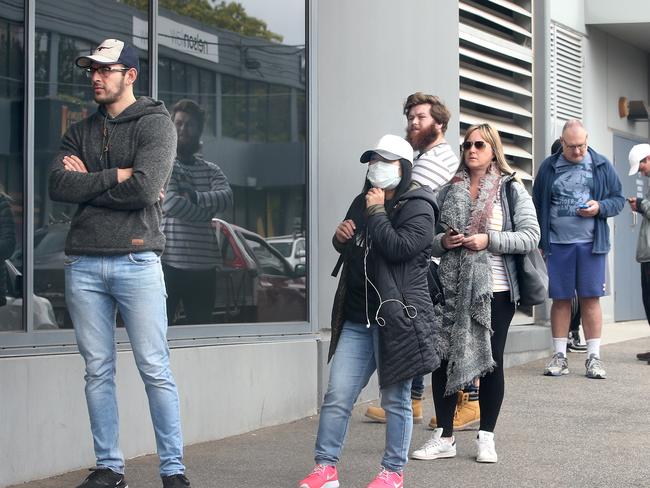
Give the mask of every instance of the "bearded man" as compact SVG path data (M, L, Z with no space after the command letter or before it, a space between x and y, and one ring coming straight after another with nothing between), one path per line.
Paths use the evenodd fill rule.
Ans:
M403 108L403 112L407 119L406 139L414 149L414 164L412 179L423 186L428 186L435 192L453 177L459 166L459 159L444 138L450 116L449 110L437 96L416 92L408 97ZM480 411L478 407L478 387L468 387L465 397L461 394L460 398L468 398L468 401L458 402L459 411L454 418L454 428L460 430L476 423L480 418ZM424 391L424 380L422 376L413 377L411 392L413 417L414 423L423 422L422 403ZM365 414L371 420L382 423L386 421L385 411L381 407L369 406ZM434 416L429 423L430 428L436 428L438 420Z
M115 380L116 363L115 340L116 314L119 310L129 337L135 360L147 393L160 463L163 488L183 488L191 486L184 474L183 453L178 392L170 367L166 335L167 329L164 281L160 259L165 245L165 237L161 230L162 212L160 197L170 177L176 152L177 134L169 114L162 102L145 97L134 98L134 85L138 76L139 62L136 49L120 40L106 39L92 54L78 57L75 65L85 70L91 82L95 101L100 105L97 112L70 127L63 137L61 147L50 168L49 189L52 200L78 204L65 244L65 296L80 352L85 362L85 390L97 465L78 488L126 488L124 457L119 447L119 427Z
M450 117L450 112L439 97L417 92L408 97L404 105L403 112L407 119L406 139L414 148L414 159L413 180L430 187L435 192L452 178L459 166L459 160L444 137Z
M169 325L175 325L178 304L182 301L186 324L211 324L217 285L216 270L221 258L216 234L211 224L212 218L230 208L233 203L233 193L226 177L217 164L207 161L198 154L201 148L200 140L205 122L205 111L192 100L184 99L176 103L171 110L171 116L178 134L177 157L163 204L164 215L163 228L167 241L166 249L162 259L168 296L167 303L167 314Z

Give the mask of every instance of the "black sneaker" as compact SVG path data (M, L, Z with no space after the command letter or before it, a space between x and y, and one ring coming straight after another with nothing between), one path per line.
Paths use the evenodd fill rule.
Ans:
M76 488L128 488L128 485L125 479L124 475L115 472L107 468L91 468L92 473Z
M190 483L187 477L183 474L174 474L176 475L164 476L162 478L163 484L163 488L181 488L190 487Z
M570 333L569 336L567 346L567 350L571 352L575 352L584 353L587 351L587 344L581 344L579 335L574 333Z

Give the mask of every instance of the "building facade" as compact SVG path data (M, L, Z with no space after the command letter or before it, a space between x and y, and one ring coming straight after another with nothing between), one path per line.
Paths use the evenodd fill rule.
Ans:
M337 259L329 241L353 196L361 189L365 172L357 157L385 133L404 134L403 100L413 91L438 94L453 112L446 138L456 148L467 125L487 120L499 128L512 164L531 179L566 118L583 118L591 145L614 161L626 188L635 194L645 183L627 175L627 147L649 139L648 121L618 114L619 98L647 103L650 98L650 7L640 0L614 10L607 1L561 0L457 1L325 0L240 1L240 5L172 0L0 0L0 191L12 204L16 244L5 258L7 304L0 308L0 433L0 487L91 465L94 459L83 391L83 362L76 349L63 291L63 243L74 207L50 201L47 191L47 169L66 127L96 110L88 80L73 62L105 38L117 37L137 47L141 65L136 93L162 99L169 108L180 99L192 99L206 111L201 154L221 167L233 190L235 203L212 222L220 259L216 266L217 290L210 324L190 323L181 307L169 322L172 367L180 390L185 442L191 444L225 437L315 414L326 382L329 316L336 280L329 275ZM156 451L145 395L118 317L118 386L122 447L127 458ZM637 239L628 209L612 222L615 240L610 259L610 295L604 302L605 320L629 320L641 317L635 305L639 276L628 249ZM510 362L546 355L549 335L543 306L533 311L522 311L509 339ZM371 384L364 398L377 395Z

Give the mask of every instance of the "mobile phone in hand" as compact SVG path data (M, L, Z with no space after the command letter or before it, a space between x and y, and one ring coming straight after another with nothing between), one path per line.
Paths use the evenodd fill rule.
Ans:
M455 228L443 221L438 222L445 231L449 230L450 231L450 235L458 235L459 233Z
M583 203L578 205L578 209L588 209L589 207L589 205Z

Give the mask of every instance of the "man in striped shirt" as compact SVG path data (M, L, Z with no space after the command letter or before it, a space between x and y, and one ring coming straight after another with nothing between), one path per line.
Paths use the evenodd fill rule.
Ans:
M423 186L429 186L434 192L451 180L459 166L459 159L444 138L450 116L450 112L437 96L416 92L408 97L404 105L403 112L407 118L406 139L414 149L414 166L411 178ZM467 391L471 403L465 401L462 406L469 415L461 413L455 417L454 429L462 428L478 419L478 387L473 387ZM412 400L413 418L415 423L423 422L421 402L424 392L424 380L422 376L418 376L413 379L411 394ZM386 422L385 411L380 407L370 406L366 411L365 416L377 422ZM436 417L429 422L432 428L436 428ZM466 419L461 424L457 424L457 419Z
M413 179L423 185L429 186L435 191L450 180L458 168L459 164L459 159L444 138L450 116L450 112L439 97L417 92L408 97L404 105L403 112L407 119L406 140L414 147L414 158Z
M174 325L178 303L182 301L187 323L196 324L211 323L216 287L216 269L221 260L217 239L211 223L212 218L231 207L233 203L233 193L226 177L216 164L207 161L196 155L202 146L200 141L205 119L204 111L192 100L181 100L172 107L171 115L178 134L177 156L163 204L164 216L161 224L167 241L162 260L168 297L167 302L167 313L169 325Z

